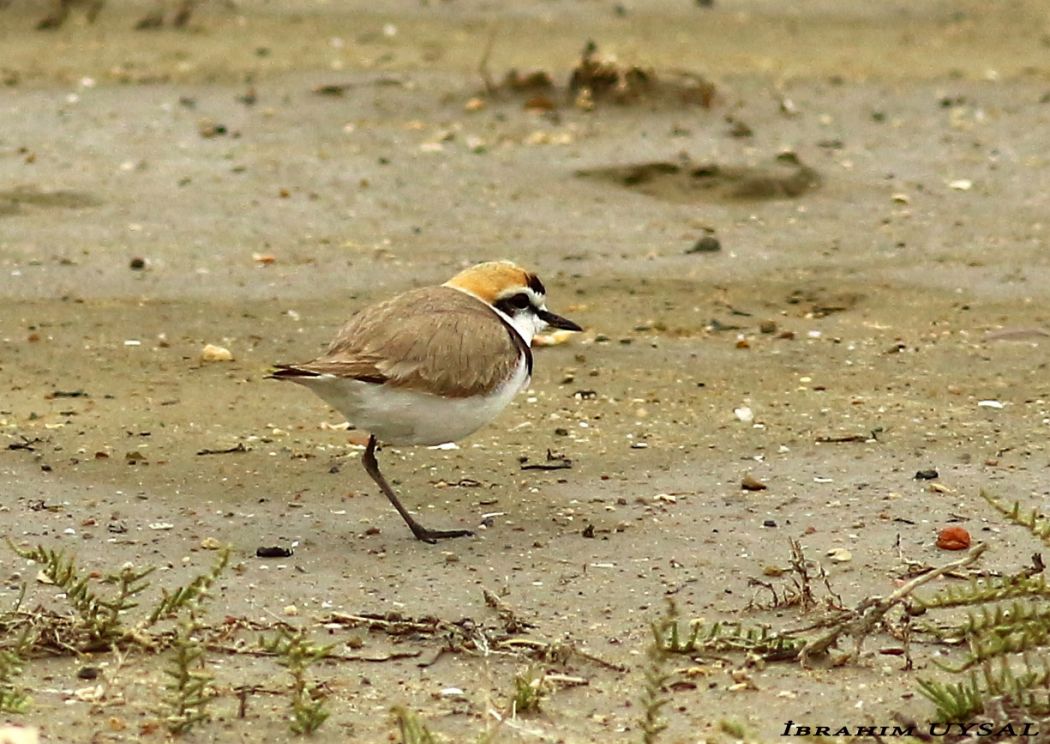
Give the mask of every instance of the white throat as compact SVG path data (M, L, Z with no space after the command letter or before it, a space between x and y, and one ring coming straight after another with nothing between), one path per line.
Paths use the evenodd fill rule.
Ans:
M516 316L509 316L498 308L491 306L494 311L509 324L530 347L536 333L544 329L548 325L533 313L522 313Z

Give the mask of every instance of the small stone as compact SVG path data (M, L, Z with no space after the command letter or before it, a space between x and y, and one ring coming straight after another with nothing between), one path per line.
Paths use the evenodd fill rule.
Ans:
M690 248L686 250L686 254L705 253L712 253L721 251L721 243L717 238L712 235L704 235Z
M974 183L969 179L956 179L948 183L949 188L956 190L967 191L971 189Z
M217 539L213 537L205 537L201 542L201 548L207 550L217 550L222 547L222 543Z
M775 333L777 329L777 325L775 321L769 320L760 322L759 329L762 334L771 334Z
M748 473L742 480L741 484L741 488L748 491L758 491L765 490L769 487L764 483L756 479Z
M776 528L777 524L775 520L771 519L766 519L763 523L763 527L772 528Z
M133 257L129 263L129 269L138 271L146 269L146 262L144 258L140 257Z
M231 351L223 347L211 344L206 344L202 350L200 356L201 362L226 362L233 361L234 357Z
M748 138L753 136L753 131L751 127L744 122L738 119L732 119L730 122L729 136L736 138Z
M283 558L290 557L294 554L291 549L278 546L268 547L258 547L256 551L256 556L260 558Z
M754 419L752 408L745 406L734 409L734 414L738 420L744 423L751 423Z
M222 124L216 122L210 119L205 118L198 121L198 131L200 135L205 138L213 138L227 133L227 128Z
M288 605L283 608L283 614L290 617L299 616L299 609L294 605Z
M940 473L935 469L926 469L917 471L914 477L915 480L933 480L938 478Z
M554 330L556 331L536 334L533 339L532 347L548 347L561 345L566 343L575 335L576 331L560 330Z
M971 536L965 528L958 526L950 526L940 530L936 543L937 547L946 550L964 550L970 547L971 543Z

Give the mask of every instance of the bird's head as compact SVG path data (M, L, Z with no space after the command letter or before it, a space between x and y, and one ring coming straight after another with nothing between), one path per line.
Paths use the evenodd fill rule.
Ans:
M546 288L536 275L509 261L494 261L477 264L461 272L444 284L470 294L487 303L505 316L529 344L536 333L548 327L573 331L582 331L581 327L574 322L548 311L545 304Z

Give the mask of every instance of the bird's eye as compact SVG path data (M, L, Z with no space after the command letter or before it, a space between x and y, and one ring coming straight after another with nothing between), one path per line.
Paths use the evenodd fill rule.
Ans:
M509 304L513 307L520 310L528 308L531 304L530 298L524 293L519 293L509 297Z

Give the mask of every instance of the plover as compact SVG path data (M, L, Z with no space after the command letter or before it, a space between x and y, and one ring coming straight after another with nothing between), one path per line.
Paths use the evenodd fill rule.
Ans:
M442 285L414 289L360 310L340 331L324 355L303 364L278 364L270 377L303 384L345 416L349 424L370 434L361 463L401 516L417 539L432 543L440 539L472 535L469 530L431 530L422 526L405 508L380 471L375 454L378 443L432 446L460 440L495 418L530 381L533 365L531 346L535 333L547 327L580 332L581 326L546 309L544 286L536 275L506 260L478 264L461 272Z

